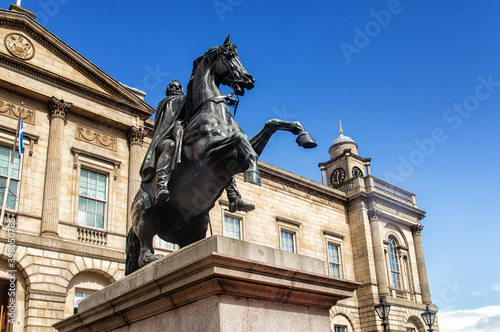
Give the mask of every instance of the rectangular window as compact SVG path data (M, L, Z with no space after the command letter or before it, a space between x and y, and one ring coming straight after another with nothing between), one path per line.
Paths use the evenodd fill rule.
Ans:
M415 332L415 329L413 328L406 328L406 332Z
M241 240L241 221L240 219L225 215L224 218L223 235L230 238Z
M81 301L86 298L90 296L92 294L96 292L94 291L85 290L79 289L75 289L74 308L74 314L77 314L78 312L78 307Z
M334 332L347 332L347 327L345 326L335 326L334 328Z
M81 225L104 229L104 224L106 207L107 189L107 176L105 175L82 168L80 174L80 180L78 222Z
M11 172L11 176L8 193L6 205L6 210L16 210L17 206L19 185L20 176L21 164L20 156L18 150L15 150L14 161ZM9 165L12 157L12 149L4 146L0 146L0 209L2 205L5 193Z
M157 236L155 236L155 246L158 248L160 248L168 250L175 251L175 244L164 240L160 238Z
M295 246L295 235L294 233L283 230L281 230L281 250L286 251L293 253L297 252L296 251Z
M328 257L330 276L338 278L341 278L341 270L340 251L340 245L335 244L331 243L328 243Z

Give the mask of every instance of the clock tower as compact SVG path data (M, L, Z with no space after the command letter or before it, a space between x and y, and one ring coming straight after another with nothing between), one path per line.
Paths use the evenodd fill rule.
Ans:
M371 159L358 156L357 150L358 146L354 140L347 136L343 135L343 132L340 120L339 122L340 128L339 137L334 140L329 148L330 160L319 164L322 172L322 178L323 184L331 187L338 188L351 179L357 177L364 177L370 175L370 163Z

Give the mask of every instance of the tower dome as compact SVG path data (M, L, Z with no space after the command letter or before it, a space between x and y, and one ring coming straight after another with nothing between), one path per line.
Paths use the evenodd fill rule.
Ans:
M345 149L350 149L352 153L357 155L357 150L358 146L355 141L351 138L347 136L343 135L343 132L341 123L339 120L340 129L339 133L340 133L339 137L336 138L332 143L329 149L330 158L332 159L337 156L343 153Z

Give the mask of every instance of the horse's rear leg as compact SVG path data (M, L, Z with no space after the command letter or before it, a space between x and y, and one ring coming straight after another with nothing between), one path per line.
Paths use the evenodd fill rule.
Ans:
M134 231L137 235L139 239L141 245L140 254L138 261L139 266L142 267L147 264L157 260L164 256L159 254L154 254L153 244L153 240L154 236L158 233L159 229L158 222L155 221L156 217L152 216L151 213L142 212L141 218L137 226L134 225Z
M198 241L205 238L208 227L210 221L208 213L205 212L190 218L189 222L186 227L186 228L177 234L178 243L181 248Z

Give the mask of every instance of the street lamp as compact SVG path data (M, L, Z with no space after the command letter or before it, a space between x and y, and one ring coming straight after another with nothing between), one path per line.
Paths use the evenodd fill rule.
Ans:
M379 299L380 303L374 306L375 309L379 317L383 322L381 325L384 327L384 332L387 332L387 326L388 324L387 319L389 315L390 309L390 304L383 302L383 298L381 295Z
M425 323L429 327L428 331L431 332L435 331L432 328L433 325L435 321L436 313L435 311L429 310L429 306L427 303L425 312L422 313L421 316Z

